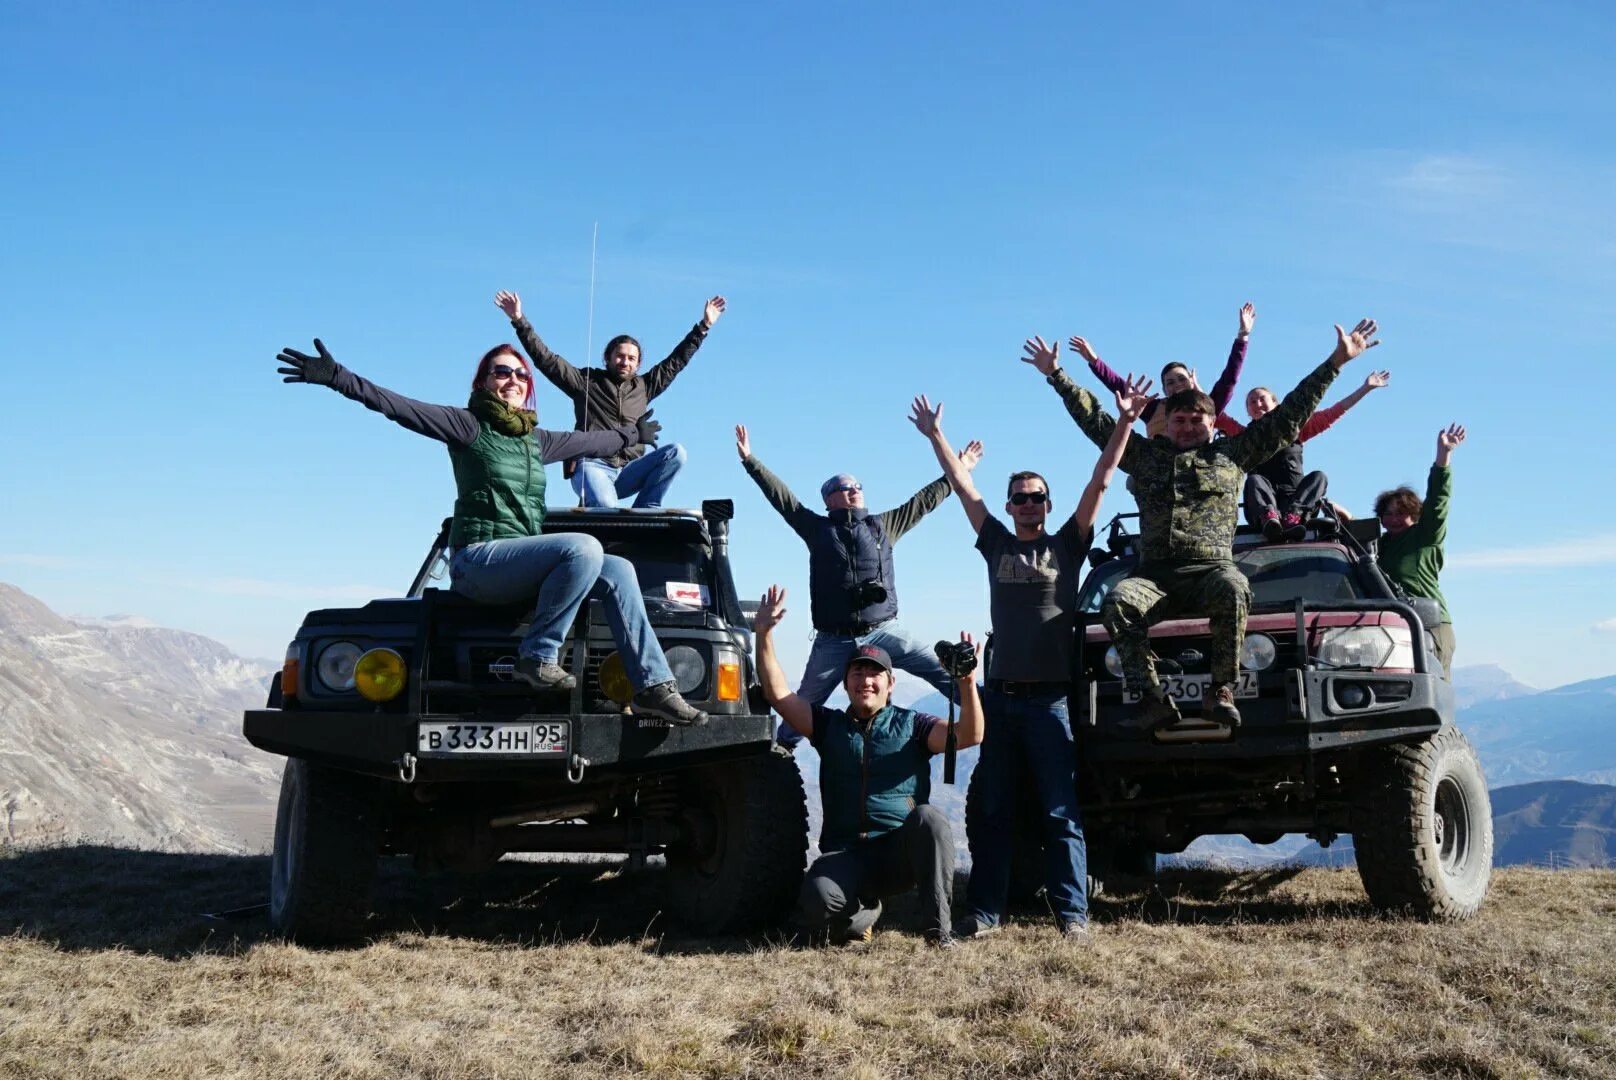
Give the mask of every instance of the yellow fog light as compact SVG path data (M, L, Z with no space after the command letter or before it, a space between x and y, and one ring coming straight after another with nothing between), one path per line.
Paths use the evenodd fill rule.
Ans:
M605 696L621 705L628 705L633 697L634 691L626 673L623 661L619 653L613 652L601 664L598 675L598 680L601 691Z
M722 701L739 701L741 697L741 675L740 664L736 662L720 662L717 666L717 698Z
M366 699L375 702L385 702L393 699L404 689L407 679L405 662L400 654L392 649L380 648L370 650L363 654L355 664L353 677L355 689Z

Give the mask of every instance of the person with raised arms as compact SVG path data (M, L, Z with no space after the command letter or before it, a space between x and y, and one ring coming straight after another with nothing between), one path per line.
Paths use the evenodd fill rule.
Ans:
M474 601L498 605L537 599L531 622L519 645L514 674L538 691L570 690L576 681L559 663L561 643L585 599L600 599L634 691L632 710L682 725L705 725L709 717L683 700L663 652L650 626L634 567L625 558L606 554L597 538L577 533L540 533L546 512L544 464L580 455L607 455L656 443L660 425L648 416L591 432L539 429L533 405L531 374L514 346L500 345L486 352L476 368L466 408L423 403L378 386L338 364L318 338L313 356L288 347L276 356L285 382L326 386L416 433L447 445L457 491L449 540L451 589Z
M715 295L705 303L703 316L667 357L640 376L641 349L638 340L624 333L611 338L603 352L604 368L579 369L549 349L524 316L520 296L503 289L495 295L495 304L508 316L522 346L540 373L574 402L576 426L586 432L632 423L651 413L650 402L664 393L695 355L726 308L725 297ZM584 454L568 461L565 471L585 507L617 507L619 500L633 495L635 508L662 507L668 489L687 459L684 447L674 442L653 450L637 445L602 454Z
M836 943L867 943L882 912L882 899L917 888L925 940L949 948L954 854L952 832L946 815L930 804L931 757L948 750L949 726L938 718L891 704L893 661L884 648L871 644L857 645L846 660L842 682L850 700L847 710L830 708L792 693L774 648L773 632L785 616L786 590L772 585L761 600L754 624L759 679L766 699L794 731L810 739L822 758L819 774L823 813L819 858L811 865L802 887L795 921L809 933L825 932ZM964 670L954 682L961 708L954 734L958 750L978 744L982 735L981 703L971 670ZM961 632L961 645L974 650L971 635Z
M924 395L915 399L910 419L930 444L977 537L976 546L988 564L993 639L984 699L985 722L983 747L971 783L979 810L968 838L973 864L967 895L969 911L955 928L958 936L977 939L999 929L1006 905L1019 776L1030 773L1041 811L1046 895L1063 936L1083 936L1088 926L1087 852L1077 800L1075 751L1067 702L1072 676L1077 592L1101 501L1121 457L1129 427L1153 400L1149 380L1128 378L1116 396L1120 420L1071 516L1052 534L1045 527L1053 505L1046 479L1034 471L1011 473L1004 507L1014 531L990 513L970 474L949 445L942 428L943 402L933 407Z
M1409 487L1403 486L1380 493L1375 502L1375 512L1385 533L1378 542L1377 562L1381 570L1410 596L1435 599L1440 605L1443 620L1432 630L1445 675L1450 679L1456 641L1449 613L1438 582L1444 559L1444 549L1452 485L1450 455L1467 438L1464 426L1453 424L1438 433L1436 457L1429 473L1424 501Z
M1216 406L1206 394L1188 389L1166 398L1157 408L1167 419L1166 433L1149 439L1130 435L1119 466L1132 477L1139 508L1139 564L1106 595L1100 614L1120 657L1127 689L1138 697L1132 722L1146 731L1178 722L1178 708L1161 686L1147 641L1150 624L1172 616L1205 615L1209 620L1210 683L1203 714L1208 720L1236 727L1242 719L1234 701L1239 659L1251 593L1249 583L1233 561L1232 545L1244 475L1294 440L1343 365L1377 344L1375 322L1365 319L1349 333L1336 325L1337 346L1275 409L1234 437L1213 440ZM1099 408L1094 396L1076 385L1058 363L1058 349L1037 336L1025 342L1023 359L1044 375L1082 431L1103 448L1115 434L1116 423Z

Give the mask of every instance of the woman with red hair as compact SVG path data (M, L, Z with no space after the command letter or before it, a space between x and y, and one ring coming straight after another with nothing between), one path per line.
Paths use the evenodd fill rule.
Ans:
M457 489L451 536L451 589L481 603L514 603L537 597L534 615L518 649L515 673L537 690L568 690L576 681L559 664L561 642L586 597L603 601L614 640L635 690L633 709L678 724L705 724L709 717L683 700L650 625L633 565L618 556L606 555L596 538L578 533L540 533L546 510L544 465L580 455L604 455L656 443L660 426L646 414L636 422L588 432L546 430L536 426L532 372L512 345L500 345L483 355L472 381L470 398L465 408L422 403L377 386L338 364L318 338L312 356L287 347L277 355L285 382L325 385L412 431L447 444Z

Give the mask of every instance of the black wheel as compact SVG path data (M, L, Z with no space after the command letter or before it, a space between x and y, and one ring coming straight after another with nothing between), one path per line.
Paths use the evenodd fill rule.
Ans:
M671 910L686 924L701 934L733 933L775 924L788 916L797 899L803 877L808 837L807 811L801 775L790 754L777 747L753 760L693 769L684 788L686 805L681 817L689 839L667 850Z
M1007 902L1013 906L1026 906L1038 900L1045 890L1043 843L1039 819L1041 810L1029 782L1016 785L1017 800L1011 837L986 836L981 818L983 813L977 775L974 771L967 789L965 808L965 822L968 846L973 853L984 850L984 845L1002 845L1008 843L1010 848L1010 869Z
M1409 911L1423 918L1449 920L1470 917L1480 908L1489 885L1493 851L1492 819L1489 794L1479 760L1463 735L1451 725L1421 744L1393 746L1376 752L1368 763L1355 798L1354 845L1360 876L1372 903L1380 909Z
M371 778L315 765L303 759L290 758L283 773L271 864L269 919L274 932L311 944L337 943L361 936L369 912L382 834L381 782Z

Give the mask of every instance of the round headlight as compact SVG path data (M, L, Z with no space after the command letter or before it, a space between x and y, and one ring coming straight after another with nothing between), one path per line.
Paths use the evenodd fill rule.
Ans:
M404 689L406 681L406 665L401 655L392 649L378 648L367 651L360 657L354 667L352 679L355 687L365 699L375 702L384 702L393 699Z
M1104 665L1107 671L1113 676L1119 678L1124 676L1119 654L1115 646L1109 647L1104 655Z
M1245 636L1240 657L1240 665L1247 670L1260 671L1268 669L1275 662L1277 651L1274 640L1263 634L1253 633Z
M628 705L633 697L634 691L628 677L620 654L614 651L601 664L597 677L601 692L608 698L621 705Z
M354 688L354 670L361 653L359 646L351 642L339 641L324 648L320 654L316 668L318 678L322 685L333 691L346 691Z
M699 651L689 645L677 645L666 649L666 659L681 694L692 694L704 681L708 666Z

